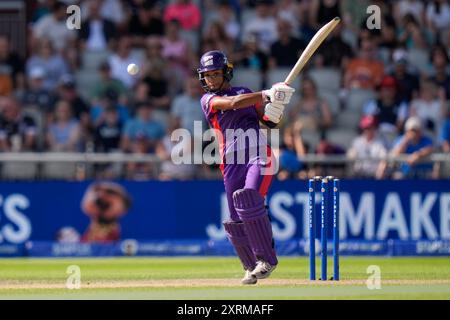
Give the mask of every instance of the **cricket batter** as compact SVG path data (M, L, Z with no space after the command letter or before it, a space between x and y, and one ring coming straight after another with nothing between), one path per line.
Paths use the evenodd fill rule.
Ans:
M252 130L259 133L259 120L270 128L274 128L281 120L285 106L290 100L295 90L284 83L274 84L271 89L253 93L247 87L231 87L230 82L233 75L233 66L228 60L225 54L220 51L211 51L204 54L200 60L200 66L197 70L202 87L206 92L201 99L201 106L208 122L218 133L222 162L220 167L224 178L224 182L230 214L230 220L223 222L228 237L241 261L246 272L242 284L255 284L258 279L267 278L278 264L272 234L272 228L265 205L265 198L271 183L273 175L267 173L267 167L272 165L270 160L271 152L264 135L258 135L254 138L247 139L245 132ZM246 152L244 163L239 163L234 155L240 152ZM265 149L266 156L250 151ZM230 129L242 134L234 135L229 135Z

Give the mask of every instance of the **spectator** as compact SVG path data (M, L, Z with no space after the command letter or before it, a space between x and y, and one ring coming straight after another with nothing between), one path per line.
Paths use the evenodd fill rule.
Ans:
M426 16L427 24L428 28L436 34L436 38L438 38L440 33L444 32L450 28L450 5L447 0L435 0L427 2L426 12Z
M100 4L100 8L101 18L112 21L119 29L123 29L123 26L126 21L125 11L120 0L97 0ZM81 7L82 19L84 20L90 14L90 10L88 2L83 1Z
M52 7L52 13L41 18L33 27L33 35L35 42L40 42L43 38L48 38L53 48L59 53L61 53L69 48L73 47L76 37L76 32L67 28L66 21L67 16L66 11L67 5L60 1L55 1Z
M421 49L426 49L428 45L428 38L425 32L427 30L423 30L415 17L411 14L408 14L403 17L398 38L399 42L408 49L416 48Z
M126 152L132 151L133 142L139 137L144 137L148 139L149 147L149 152L154 152L156 147L157 142L164 136L165 132L163 127L160 123L153 120L152 117L152 111L153 107L150 102L141 102L137 107L136 114L135 118L131 119L125 123L121 144L121 149Z
M351 60L348 65L344 77L344 84L347 89L359 88L366 89L374 89L379 84L384 73L384 67L383 63L375 58L375 53L376 53L374 41L371 39L363 39L361 42L358 57Z
M402 130L404 121L406 120L408 112L408 105L404 102L400 102L396 100L397 84L394 78L390 76L385 76L381 82L379 87L378 98L374 100L367 102L364 108L364 113L367 115L372 115L377 117L380 127L380 133L389 140L388 136L396 135Z
M234 48L232 39L228 37L222 24L218 21L213 21L210 25L206 32L204 33L202 41L207 41L212 42L215 49L222 51L226 53L231 53Z
M379 49L385 49L389 51L387 52L390 52L396 48L399 44L397 38L397 28L395 22L395 20L390 16L385 16L383 21L382 22L383 28L382 26L381 31L379 43ZM383 61L386 62L388 61Z
M352 177L363 178L381 177L381 172L379 172L380 164L380 160L372 160L369 158L381 158L387 156L387 151L384 140L378 136L378 130L377 119L373 116L367 115L362 117L359 126L362 133L353 141L351 146L347 153L347 158L354 160L352 171Z
M439 129L440 135L438 142L439 142L439 151L448 154L450 153L450 102L446 100L445 107L445 116L442 127ZM433 168L433 178L450 178L450 162L443 162L435 161Z
M405 134L398 137L391 152L392 156L398 156L404 154L409 155L406 163L401 164L399 172L394 173L394 178L429 178L433 168L432 163L426 162L427 163L422 163L433 151L433 140L423 134L421 120L416 117L410 117L405 124Z
M89 16L82 24L78 36L81 41L81 46L85 49L93 51L104 51L111 47L112 47L112 42L116 34L116 28L113 22L107 19L102 18L100 10L101 8L101 1L95 0L88 0L89 10Z
M192 140L185 139L181 139L181 141L177 142L172 141L171 136L174 131L180 128L176 121L171 124L167 133L157 145L156 150L156 154L162 160L161 168L161 172L159 176L159 180L171 180L176 179L183 180L192 179L195 172L193 164L189 163L174 163L171 157L173 151L175 150L184 154L192 154Z
M117 49L115 53L109 57L109 64L111 69L111 73L112 77L117 79L121 81L125 86L128 89L132 88L135 84L137 80L137 78L127 72L127 68L129 64L134 63L140 68L143 66L139 58L133 56L131 52L132 47L131 40L130 36L122 36L119 40Z
M250 35L243 39L243 46L241 50L237 50L233 56L233 62L236 66L240 66L260 71L264 73L268 67L268 56L264 52L259 49L257 39L255 35Z
M300 9L300 5L298 1L294 0L282 0L276 2L277 9L277 15L279 19L289 22L289 23L292 28L294 36L299 36L298 32L299 28L299 19L298 14Z
M81 149L80 130L79 123L72 115L70 104L63 100L57 102L54 114L54 122L49 125L48 128L46 139L49 150L61 152L64 151L71 151L73 152L82 150Z
M304 165L300 159L307 154L307 147L304 143L301 132L303 125L301 121L296 121L296 122L286 127L283 133L283 139L279 154L280 171L277 176L279 180L283 180L291 178L298 178L296 177L306 178L307 174L301 169L304 169Z
M244 21L243 26L243 38L248 39L251 35L255 35L257 40L258 48L265 53L269 54L270 50L270 46L278 39L277 28L277 24L274 13L274 0L256 0L256 16L248 21Z
M43 17L49 14L51 14L52 10L52 6L54 2L54 0L40 0L36 5L31 21L33 24Z
M169 82L166 76L165 64L155 61L148 65L147 71L143 80L148 86L148 94L154 106L159 109L168 110L170 105L169 88Z
M277 22L277 27L279 39L271 45L270 56L269 64L270 68L283 67L287 67L291 68L297 61L302 52L306 47L305 43L301 40L297 38L292 36L292 27L290 23L286 20L279 19Z
M317 29L318 29L322 26L330 21L336 17L341 17L340 1L336 0L312 0L310 12L310 25Z
M53 49L51 42L47 39L41 39L39 43L38 49L36 53L31 56L26 65L27 74L30 74L31 70L36 67L40 67L44 69L45 73L44 84L44 88L52 92L56 87L62 76L69 73L69 68L66 62L60 54L56 53Z
M119 80L113 77L111 73L111 69L108 61L104 61L106 62L101 63L98 70L99 70L100 78L94 85L91 93L91 97L93 104L98 103L101 98L105 96L108 91L114 91L121 101L126 100L126 96L127 90L123 83Z
M104 115L98 123L95 129L94 141L95 147L95 152L111 152L119 150L120 146L120 142L122 129L122 124L119 118L119 115L115 106L111 105L106 107Z
M11 152L28 151L36 151L37 145L36 141L37 135L37 130L35 122L31 117L22 113L21 106L13 97L0 97L0 152L6 152L13 151Z
M151 36L164 36L164 24L161 11L158 5L153 2L155 1L145 0L139 7L134 10L128 24L128 30L131 35L133 35L133 43L138 46L145 46L146 37Z
M347 42L343 40L342 35L342 24L338 24L331 34L330 34L328 39L319 47L314 60L316 67L332 67L344 70L353 56L353 51L351 47Z
M14 88L23 88L25 84L24 81L24 70L23 65L24 63L18 54L11 49L9 37L5 35L0 35L0 95L7 95L11 93Z
M28 77L28 87L20 96L21 103L26 107L31 106L36 107L43 112L49 112L51 108L52 96L48 90L44 88L43 82L45 77L45 70L41 67L37 66L30 70Z
M393 52L393 70L391 74L394 79L398 85L397 88L397 101L404 101L408 103L414 98L418 95L419 85L419 80L417 76L412 73L408 71L408 59L407 52L402 49L398 49Z
M162 46L161 39L157 37L152 36L147 38L146 44L145 63L142 72L142 78L144 79L150 73L154 73L162 69L163 73L161 76L157 75L154 75L149 78L154 79L162 85L162 88L157 86L152 88L153 96L158 96L158 91L160 97L164 96L167 94L172 97L180 91L183 81L182 71L178 70L174 70L170 68L169 63L162 55ZM152 85L152 80L151 79L148 85Z
M78 92L75 81L71 75L66 75L61 78L59 85L56 101L63 100L69 103L72 116L79 122L80 136L80 141L87 142L91 140L90 108L87 101L82 98Z
M165 28L166 32L164 37L161 42L162 46L162 51L161 53L163 58L168 60L170 68L176 69L183 77L183 78L187 76L190 71L191 73L190 67L193 63L193 57L191 49L189 44L187 41L180 37L179 30L180 32L180 24L178 20L172 20L166 23Z
M91 107L90 114L91 122L96 126L101 123L105 115L104 113L107 108L112 107L116 108L121 122L124 123L129 120L130 117L128 108L120 103L118 100L118 96L116 91L112 90L107 90L101 100L96 104Z
M234 41L237 41L240 37L241 27L237 20L234 12L228 0L221 0L218 7L217 14L217 21L221 23L225 30L226 36Z
M153 163L147 162L129 162L126 166L126 178L131 180L140 181L147 181L153 177L154 166ZM144 135L137 135L130 143L130 150L132 154L146 155L154 152L154 148L153 143L149 138Z
M445 120L442 127L441 133L441 137L442 151L445 153L450 153L450 105L447 101L446 108L446 115Z
M372 4L372 1L366 0L342 0L341 3L342 19L345 26L355 33L357 33L358 29L362 23L366 21L367 17L366 9Z
M173 20L179 20L182 30L195 30L199 28L201 21L201 13L197 5L190 0L177 0L167 6L164 12L164 22L168 23Z
M289 113L289 119L294 120L298 119L302 122L304 130L315 131L321 131L322 133L332 125L332 115L328 103L318 97L316 83L310 78L305 77L301 83L301 88L300 92L301 98L297 104L293 106Z
M440 45L438 45L432 48L431 54L431 58L433 66L433 74L431 80L439 86L439 87L444 89L446 94L446 99L450 99L450 77L448 71L449 62L449 58L447 53L446 48Z
M442 88L439 95L436 85L430 81L422 80L420 87L420 93L417 99L414 99L411 103L409 115L418 117L423 125L428 134L435 138L437 136L439 128L442 126L442 121L445 117L445 110L444 110L446 102L445 97L445 93Z
M333 155L345 155L346 152L344 148L340 145L333 143L324 135L316 147L315 153L318 155L322 155L326 156ZM309 174L311 176L318 176L316 175L325 176L330 175L337 176L341 176L345 171L345 164L315 164Z
M202 94L202 90L197 78L192 76L188 79L186 83L184 92L176 97L173 102L171 108L171 115L181 127L187 129L194 135L194 124L197 120L197 122L203 123L204 116L202 112L201 108L199 108L199 100Z
M417 21L422 25L423 25L425 15L424 14L424 6L423 1L419 0L401 0L393 4L393 10L394 16L397 22L398 23L402 21L407 14L411 15Z

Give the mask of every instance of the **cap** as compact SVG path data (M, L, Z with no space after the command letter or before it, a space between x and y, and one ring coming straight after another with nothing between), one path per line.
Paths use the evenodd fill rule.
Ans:
M422 126L422 123L420 118L416 117L409 117L405 124L405 131L414 130L421 130Z
M394 90L397 86L397 83L394 77L390 76L386 76L381 80L380 87L381 88L394 88Z
M378 124L377 118L371 115L364 115L361 119L359 125L359 126L362 130L370 128L376 128Z

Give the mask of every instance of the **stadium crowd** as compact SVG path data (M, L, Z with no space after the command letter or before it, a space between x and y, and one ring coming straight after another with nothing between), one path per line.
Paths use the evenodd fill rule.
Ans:
M27 53L24 57L13 50L9 35L0 33L0 152L50 151L111 152L155 154L163 163L156 175L151 163L131 163L120 169L115 165L98 165L95 171L98 177L125 177L131 179L179 179L217 177L217 167L188 165L176 166L169 157L175 144L170 138L174 129L185 128L194 133L194 121L205 121L199 102L202 92L195 70L202 52L216 49L223 50L234 64L235 76L231 83L259 90L283 79L320 26L339 15L343 21L317 52L295 84L296 94L281 124L280 170L278 179L303 178L319 174L344 175L349 172L351 177L386 178L439 178L449 174L450 165L428 162L429 154L450 152L450 2L445 0L430 1L410 0L387 1L349 0L258 0L198 1L182 0L166 1L144 0L41 0L28 2ZM351 165L306 163L301 159L308 154L344 155L354 160ZM67 28L67 5L76 4L81 8L82 22L79 31ZM379 28L370 28L367 9L371 5L379 6L381 12ZM389 155L409 154L404 162L397 166L377 159ZM139 66L139 74L132 75L126 71L130 62Z

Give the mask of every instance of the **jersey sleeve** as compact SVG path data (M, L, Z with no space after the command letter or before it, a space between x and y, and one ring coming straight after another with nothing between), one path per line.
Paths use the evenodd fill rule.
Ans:
M214 109L213 106L213 101L215 97L218 97L214 94L209 93L205 94L204 94L201 99L201 103L202 109L206 117L208 118L213 114L217 112L219 110Z

